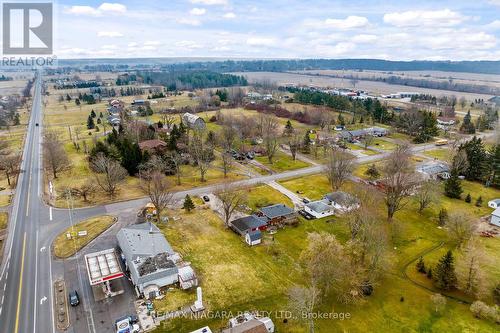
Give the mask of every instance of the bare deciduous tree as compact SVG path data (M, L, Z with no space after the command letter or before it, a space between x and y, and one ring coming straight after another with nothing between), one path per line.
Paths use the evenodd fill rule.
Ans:
M80 186L72 189L73 192L84 200L84 202L88 202L89 197L94 194L97 188L96 184L90 179L88 179Z
M57 178L57 173L69 167L70 163L69 159L63 146L58 137L57 133L53 132L47 132L44 137L43 145L44 151L43 155L44 159L45 167L50 169L54 178Z
M374 137L374 136L367 134L361 140L361 141L363 144L365 150L370 146L373 144L375 138Z
M449 235L450 239L456 243L459 248L470 239L473 235L476 229L476 225L472 216L468 212L464 211L454 211L449 214L448 219L445 225Z
M167 157L170 159L171 163L171 170L169 171L175 172L176 178L176 183L177 185L181 185L182 168L181 167L184 161L182 155L177 152L173 152Z
M91 163L91 167L94 172L94 176L99 187L106 193L111 197L113 197L118 189L118 185L123 182L128 174L126 170L115 160L100 153L96 157L92 159Z
M201 182L206 182L205 176L208 170L210 169L214 154L214 147L206 143L202 136L202 132L195 132L191 141L190 148L191 154L195 160L198 169L200 173L200 178Z
M296 155L298 151L299 150L304 136L303 134L294 132L289 138L289 139L288 143L291 154L294 161L296 160Z
M171 201L173 194L171 191L171 185L163 173L157 171L153 171L143 178L141 174L141 188L146 195L148 196L155 208L158 222L161 222L162 213L167 207Z
M230 172L233 166L233 158L230 152L224 151L221 153L222 167L224 175L224 178L227 178L228 173Z
M2 170L6 176L8 185L12 187L15 183L14 181L20 171L20 165L22 158L21 153L6 153L4 154L0 154L0 170Z
M486 257L482 248L478 241L471 240L465 247L457 257L456 268L457 277L460 290L470 295L480 298L486 294L488 290L484 273L482 269L486 262Z
M309 332L314 333L314 319L313 312L321 300L320 292L316 286L312 285L309 287L293 286L288 292L289 303L289 307L292 313L297 318L304 321L309 327Z
M237 208L239 206L246 202L246 197L244 189L237 189L229 183L225 183L216 190L215 194L221 202L222 206L222 212L225 226L229 228L229 223L233 214Z
M331 152L328 159L324 169L332 189L335 191L339 189L343 184L352 174L356 166L355 158L350 154L340 149L334 148Z
M279 123L276 116L264 114L260 114L260 122L262 130L262 135L269 163L273 163L273 158L277 150L279 145L278 138L278 134L277 132Z
M428 207L433 203L437 201L439 197L439 187L437 183L431 180L427 180L421 184L417 191L415 196L418 202L419 207L418 210L421 213L424 209Z
M383 166L383 172L386 176L383 182L383 191L385 195L385 201L387 209L387 216L389 221L392 221L394 214L403 208L407 203L407 198L412 192L417 184L417 178L410 160L411 155L409 146L404 144L398 146L390 155Z

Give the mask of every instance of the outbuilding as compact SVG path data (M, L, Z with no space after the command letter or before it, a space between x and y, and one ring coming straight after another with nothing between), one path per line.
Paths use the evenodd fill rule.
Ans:
M252 246L260 244L262 241L262 232L259 230L254 230L256 231L251 231L246 234L245 237L245 241L248 245Z
M488 207L495 209L499 208L500 206L500 199L495 199L488 202Z
M498 227L500 227L500 208L496 208L491 215L490 224L494 225Z

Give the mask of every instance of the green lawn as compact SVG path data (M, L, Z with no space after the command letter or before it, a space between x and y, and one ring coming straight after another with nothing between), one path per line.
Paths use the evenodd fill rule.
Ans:
M434 150L430 150L423 152L423 154L432 158L440 160L445 161L449 160L450 155L450 151L447 149L432 149Z
M181 219L160 227L175 250L180 252L186 260L191 262L199 276L207 309L213 311L236 311L259 310L270 311L278 332L307 332L306 327L293 320L286 323L275 317L276 311L287 310L286 292L291 285L306 283L304 272L299 263L300 252L307 246L306 238L307 232L320 231L334 234L340 241L346 241L349 235L345 216L310 221L302 220L298 227L281 229L274 236L274 244L269 236L265 236L265 244L250 248L233 232L225 229L222 222L212 211L199 208L189 215L180 210L175 212ZM443 314L435 314L430 303L430 292L415 285L403 277L402 270L408 260L445 239L445 231L437 228L435 216L441 205L436 205L420 214L416 213L416 203L412 202L396 215L392 229L391 245L387 250L390 258L386 273L371 296L359 305L341 305L332 297L324 298L322 304L317 310L323 312L348 312L352 315L350 320L316 320L316 332L461 332L496 332L498 327L485 321L474 319L467 306L449 299ZM167 321L157 332L187 332L208 325L215 331L226 325L227 319L205 318L197 321L183 318ZM302 189L307 196L314 198L328 190L326 179L316 175L281 182L291 189ZM194 292L168 291L165 298L156 305L164 310L175 310L194 301ZM487 239L489 255L498 259L499 239ZM376 216L387 226L383 201L379 197L376 201ZM276 197L265 189L258 187L255 191L267 197ZM489 268L496 273L492 277L498 278L498 268L494 261ZM476 184L464 183L465 187L474 188ZM436 252L437 259L442 252Z
M395 149L396 148L396 144L393 143L380 138L375 138L370 146L376 148L390 151Z
M6 206L10 204L10 195L0 195L0 207L2 207Z
M8 213L4 212L0 212L0 230L6 229L7 228L8 218Z
M251 211L255 211L262 207L278 203L283 203L289 207L293 207L293 204L290 199L278 191L267 185L262 185L256 187L250 188L246 190L247 204Z
M92 218L78 223L72 227L69 228L57 236L53 244L54 255L59 258L67 258L73 255L84 247L94 239L110 227L116 222L116 217L105 215ZM76 236L81 231L87 231L87 236ZM72 235L71 239L67 237L68 233Z
M292 191L308 198L312 200L316 200L322 198L326 193L331 192L331 187L326 176L318 174L317 175L313 175L279 181L279 183L288 189Z
M269 162L267 156L259 156L255 158L255 160L276 172L280 172L299 169L310 166L308 163L298 160L293 161L291 156L280 151L277 151L273 159L273 163L271 165Z

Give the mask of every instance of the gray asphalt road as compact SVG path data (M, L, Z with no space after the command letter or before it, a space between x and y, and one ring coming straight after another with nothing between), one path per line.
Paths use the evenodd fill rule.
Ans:
M37 79L34 89L34 94L31 118L28 126L21 168L22 172L19 178L16 192L11 210L9 229L2 266L0 272L0 332L10 333L45 332L52 332L51 322L50 291L49 275L50 259L48 251L40 250L39 236L41 221L47 220L47 208L40 202L41 184L41 156L40 152L41 128L34 124L41 123L41 91L40 79Z

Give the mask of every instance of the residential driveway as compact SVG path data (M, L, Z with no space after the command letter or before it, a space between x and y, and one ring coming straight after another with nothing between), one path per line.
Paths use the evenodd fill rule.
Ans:
M273 182L269 182L266 184L277 190L289 198L293 203L296 209L302 209L304 205L300 196L286 188L280 184L275 181L271 181Z

